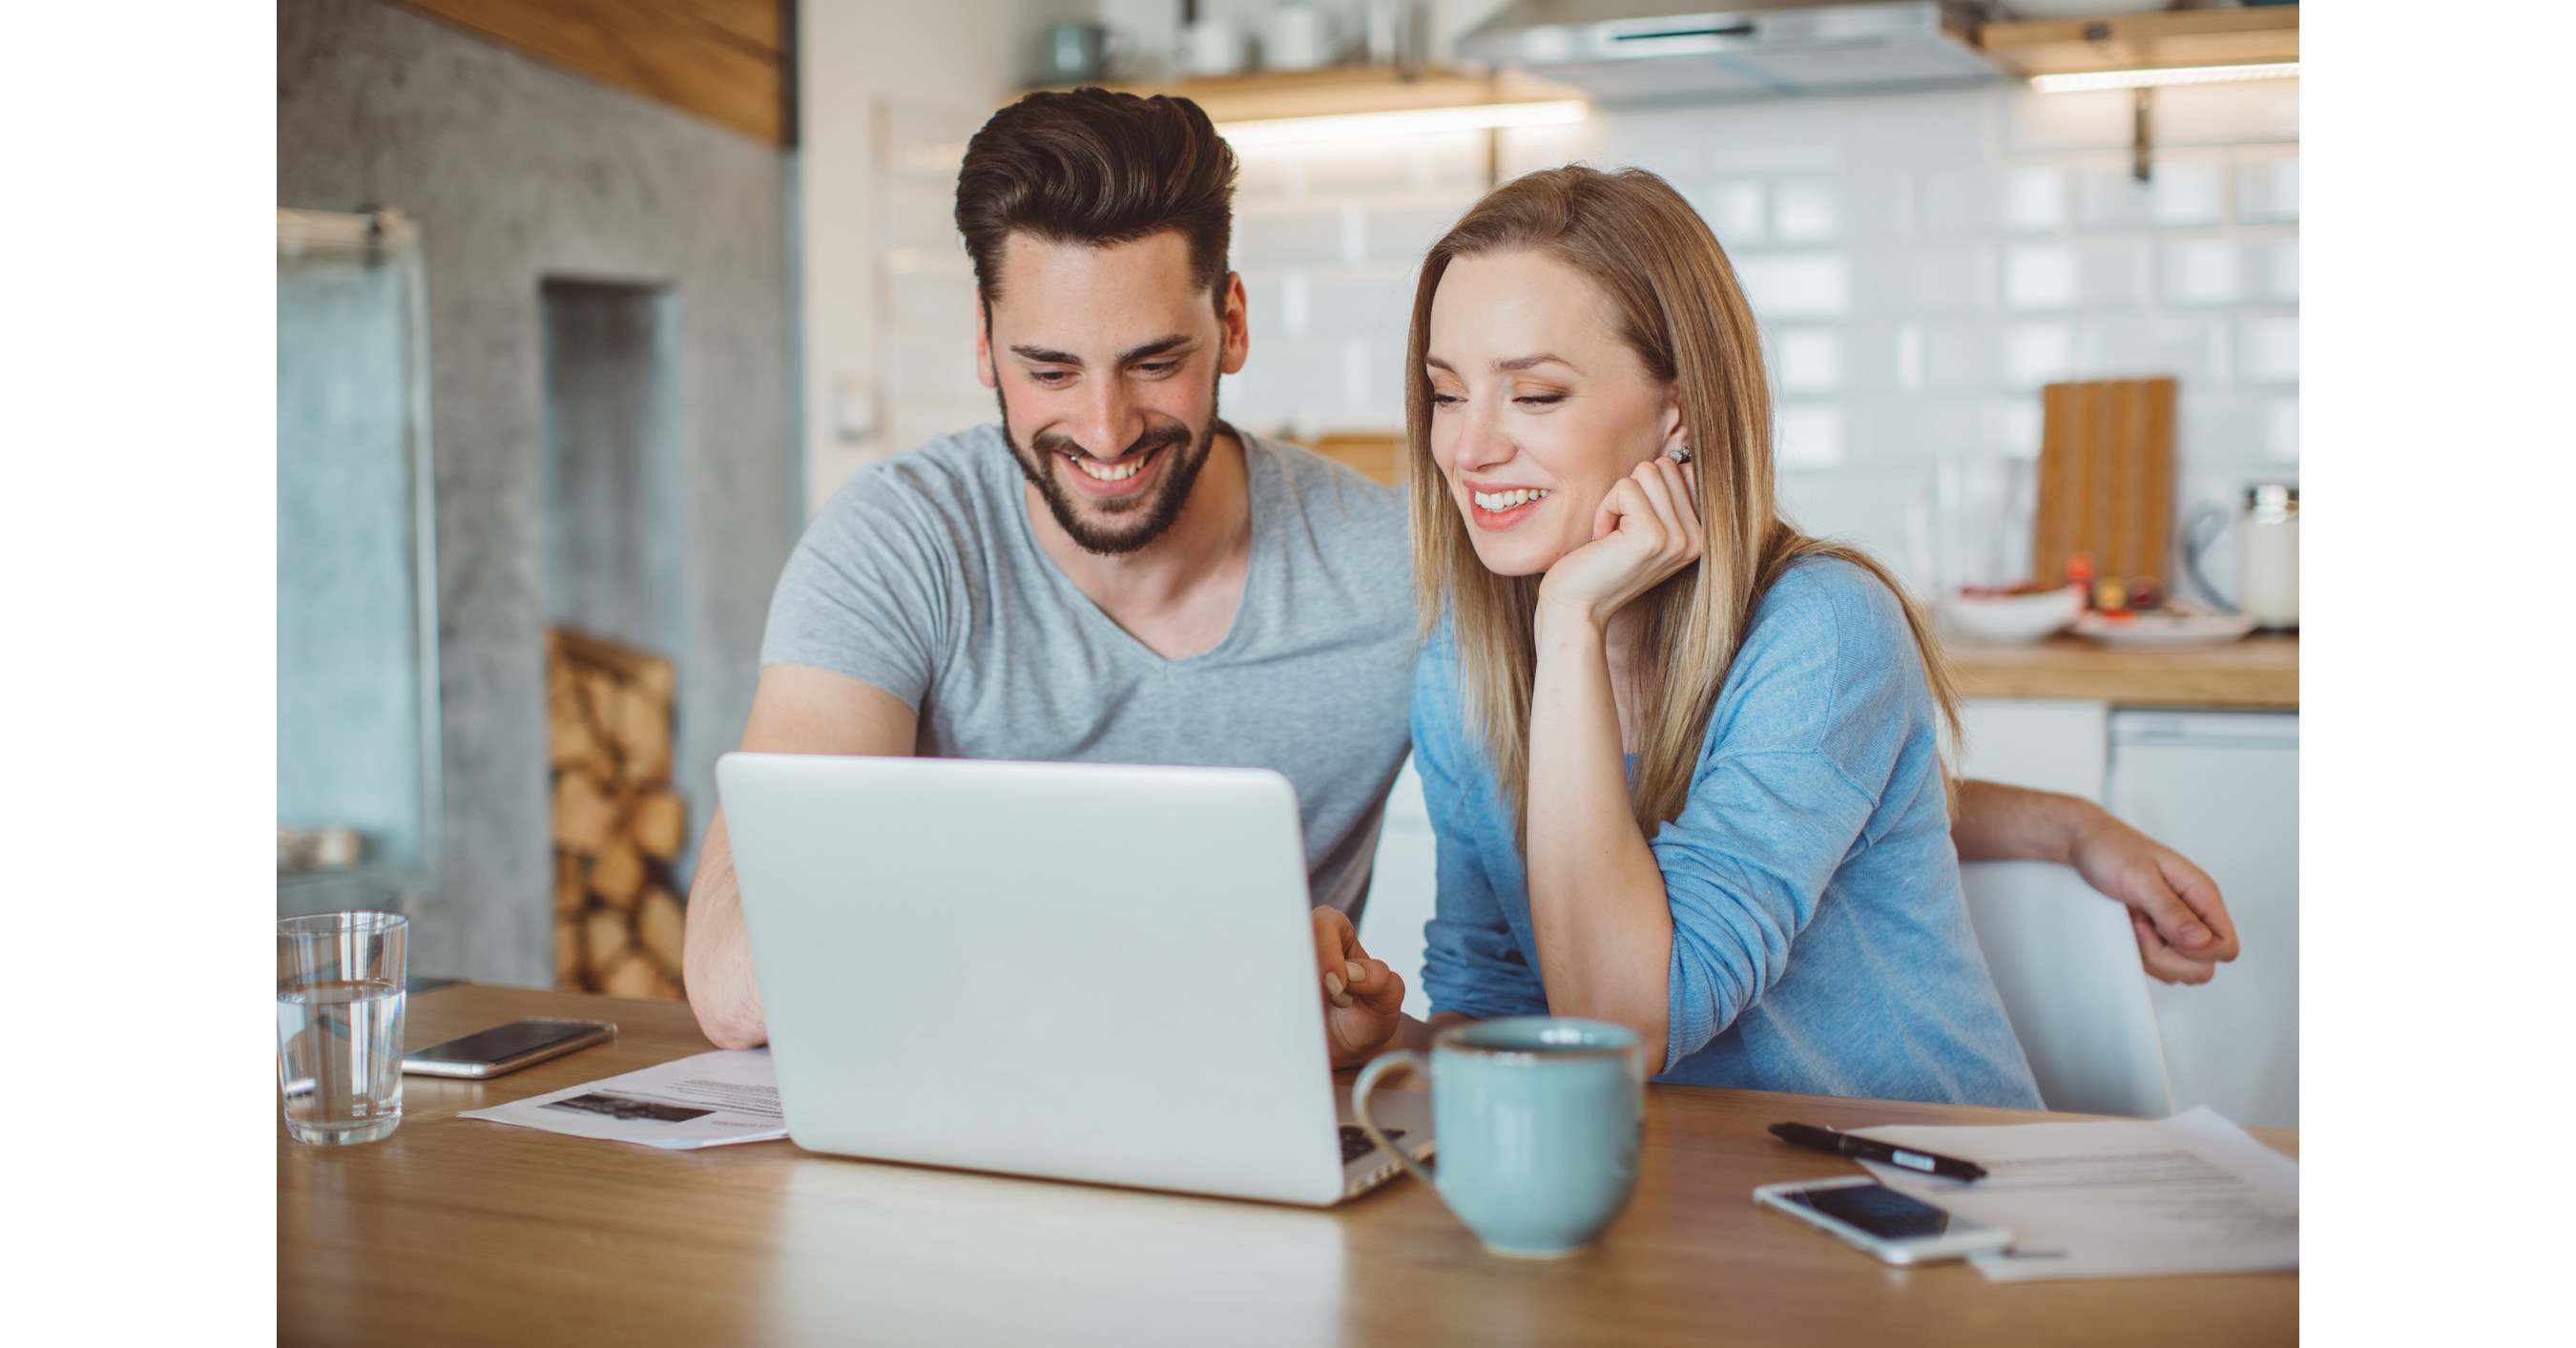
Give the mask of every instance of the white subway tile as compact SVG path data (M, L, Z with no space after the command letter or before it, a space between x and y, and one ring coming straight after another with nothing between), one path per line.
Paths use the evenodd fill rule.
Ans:
M2061 229L2065 221L2064 174L2054 167L2032 166L2000 170L1979 166L1927 172L1917 188L1915 218L1922 233L1941 238L1994 232L2047 233Z
M1843 336L1834 329L1801 328L1776 331L1773 336L1779 393L1789 394L1828 394L1840 391L1844 383Z
M2216 160L2167 160L2154 164L2149 182L2139 183L2128 165L2094 167L2076 176L2077 221L2086 230L2216 226L2221 221L2225 166Z
M1224 409L1228 417L1238 417L1253 427L1286 425L1317 411L1335 409L1343 400L1343 354L1338 341L1283 340L1257 346L1238 378L1242 386L1239 403L1228 401ZM1221 397L1231 399L1236 396L1220 387Z
M1371 343L1365 337L1344 339L1341 344L1342 387L1344 407L1354 409L1370 406L1374 371L1371 360Z
M2040 167L2009 169L1998 176L1999 189L1997 223L2014 232L2053 232L2063 226L2066 211L2064 175L2058 169Z
M2003 377L1998 331L1984 324L1932 324L1925 327L1921 354L1923 387L1935 391L1979 391L1993 387Z
M2265 460L2274 463L2295 465L2300 462L2299 443L2299 401L2296 397L2272 399L2266 411Z
M2168 242L2160 249L2161 294L2165 303L2181 306L2206 306L2236 304L2245 290L2240 245L2228 239L2200 239Z
M2005 328L2001 344L2003 377L2010 387L2031 388L2068 378L2073 371L2075 355L2074 326L2065 322L2018 323Z
M1912 280L1910 302L1914 310L1929 314L1984 313L1992 310L1996 264L1995 252L1989 248L1916 245L1904 250L1910 257Z
M1311 328L1311 292L1308 272L1302 268L1290 268L1281 278L1278 328L1287 337L1303 338Z
M2017 398L1996 398L1986 400L1983 407L1987 438L2001 455L2012 460L2035 461L2041 452L2044 430L2044 406L2036 395Z
M1834 403L1789 403L1776 406L1774 413L1776 467L1785 472L1808 472L1835 468L1844 461L1844 412Z
M2006 306L2018 310L2049 310L2075 307L2080 297L2079 255L2073 247L2060 245L2014 247L2005 255L2004 288Z
M1849 161L1855 165L1908 167L1957 155L1963 147L1980 147L1988 140L1991 100L1987 90L1944 90L1912 94L1892 93L1851 97L1841 101L1837 110L1845 126L1845 145Z
M2074 368L2075 377L2089 379L2176 377L2186 389L2207 388L2223 381L2225 375L2215 358L2214 335L2219 322L2210 318L2117 318L2089 320L2079 327Z
M1895 333L1895 366L1897 387L1907 394L1919 393L1925 388L1925 334L1921 323L1909 322L1899 325Z
M2239 367L2242 377L2249 382L2261 384L2296 383L2299 377L2299 352L2298 319L2294 316L2243 317L2238 324Z
M1339 223L1342 261L1351 265L1360 265L1368 260L1368 213L1364 202L1356 198L1346 198L1341 203Z
M1780 182L1775 192L1774 236L1784 244L1810 244L1833 241L1842 233L1842 205L1839 194L1831 182L1813 180Z
M2022 245L2007 251L2004 268L2005 305L2014 310L2043 311L2078 308L2129 308L2138 305L2143 291L2142 276L2146 254L2142 248L2125 245Z
M1315 336L1377 338L1401 344L1409 327L1414 275L1410 268L1373 267L1353 270L1335 269L1317 273L1311 287L1311 331Z
M2260 259L2260 292L2267 299L2274 302L2296 304L2300 297L2299 240L2292 238L2254 246L2254 250Z
M1731 179L1711 183L1686 196L1725 249L1764 244L1769 239L1766 185L1757 180Z
M1365 235L1365 260L1381 262L1417 263L1432 244L1453 226L1473 203L1473 198L1461 200L1435 198L1429 201L1415 200L1399 204L1374 204L1367 212Z
M1235 254L1241 266L1257 268L1338 263L1343 260L1342 211L1338 203L1322 206L1309 206L1237 212Z
M2245 223L2296 223L2299 218L2299 158L2294 154L2249 158L2239 163L2237 170L2237 219Z
M1849 310L1851 294L1849 258L1841 252L1761 254L1734 259L1738 277L1758 317L1765 322L1797 318L1841 317Z

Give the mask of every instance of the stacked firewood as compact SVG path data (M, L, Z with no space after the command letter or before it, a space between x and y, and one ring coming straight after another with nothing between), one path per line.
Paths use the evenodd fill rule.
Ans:
M622 996L681 999L684 910L670 866L685 842L686 804L671 787L674 666L667 658L563 628L546 632L555 880L554 903L556 976L559 986Z

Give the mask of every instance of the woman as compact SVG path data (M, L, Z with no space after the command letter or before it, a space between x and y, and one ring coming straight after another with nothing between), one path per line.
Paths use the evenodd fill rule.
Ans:
M1439 888L1423 974L1436 1011L1431 1023L1548 1012L1622 1022L1664 1047L1659 1081L2038 1108L2040 1101L1969 928L1952 849L1939 732L1955 728L1956 698L1920 614L1879 566L1857 550L1805 537L1779 516L1773 492L1769 403L1754 322L1718 242L1684 200L1654 174L1570 167L1520 178L1484 199L1428 253L1414 305L1408 399L1416 569L1430 643L1416 677L1414 747L1439 841Z

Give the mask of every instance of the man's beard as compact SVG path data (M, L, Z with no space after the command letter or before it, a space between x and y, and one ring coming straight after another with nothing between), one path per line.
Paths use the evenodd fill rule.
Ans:
M1069 453L1081 455L1081 447L1069 438L1053 432L1039 432L1025 448L1011 433L1008 409L996 388L1002 433L1027 481L1038 491L1059 526L1085 551L1098 555L1130 554L1147 546L1171 529L1186 503L1196 479L1211 453L1215 433L1221 424L1216 411L1216 390L1212 383L1207 423L1193 434L1189 428L1170 424L1149 429L1128 447L1120 462L1161 448L1179 457L1159 467L1150 496L1118 500L1107 508L1093 501L1094 516L1086 517L1076 497L1053 476L1049 459ZM1096 516L1104 513L1126 524L1106 526Z

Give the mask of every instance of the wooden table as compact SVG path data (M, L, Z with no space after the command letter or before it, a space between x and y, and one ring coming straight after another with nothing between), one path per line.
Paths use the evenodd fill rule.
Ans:
M2292 1344L2299 1334L2296 1275L1990 1285L1964 1265L1894 1271L1748 1202L1754 1184L1851 1172L1848 1162L1782 1147L1762 1130L1783 1117L1851 1128L1875 1123L2004 1121L2033 1117L2013 1111L1651 1086L1637 1200L1593 1251L1553 1263L1488 1256L1424 1186L1404 1178L1341 1208L1319 1211L868 1163L807 1153L784 1141L676 1153L454 1118L454 1114L707 1050L684 1005L464 984L413 998L407 1030L417 1046L529 1014L613 1018L621 1039L487 1084L410 1078L403 1127L386 1142L338 1149L305 1148L278 1134L279 1341L289 1344L1404 1344L2190 1344ZM2295 1155L2296 1133L2262 1132L2265 1142Z
M2148 650L2105 647L2069 634L2015 647L1951 640L1945 644L1960 695L1970 698L2042 698L2094 700L2126 706L2297 710L2299 699L2299 642L2296 634L2258 634L2223 646L2194 650Z

